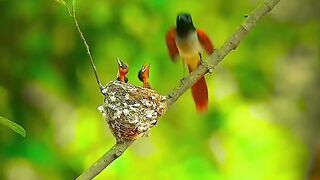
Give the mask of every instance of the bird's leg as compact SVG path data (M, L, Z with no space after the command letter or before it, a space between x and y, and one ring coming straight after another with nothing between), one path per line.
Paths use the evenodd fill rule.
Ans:
M208 63L203 60L202 55L199 51L200 63L200 64L206 68L208 72L208 73L212 74L214 67L213 66L208 64Z
M200 63L203 63L203 60L202 55L199 51L198 53L200 58Z

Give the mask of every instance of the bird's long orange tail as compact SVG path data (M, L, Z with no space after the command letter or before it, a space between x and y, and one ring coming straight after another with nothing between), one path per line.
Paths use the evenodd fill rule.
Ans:
M208 91L206 82L204 77L202 77L192 86L191 91L192 89L192 95L196 105L196 108L197 112L206 112L208 108ZM190 66L188 66L189 70L189 72L192 72L194 69Z

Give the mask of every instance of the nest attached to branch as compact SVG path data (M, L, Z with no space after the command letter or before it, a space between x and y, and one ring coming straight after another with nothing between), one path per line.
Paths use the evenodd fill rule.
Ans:
M136 86L128 83L123 83L119 81L112 81L106 85L102 92L105 96L104 104L98 108L103 114L106 119L113 134L118 142L137 139L143 135L148 135L150 129L156 125L159 117L164 114L167 108L166 101L166 97L159 94L153 90Z

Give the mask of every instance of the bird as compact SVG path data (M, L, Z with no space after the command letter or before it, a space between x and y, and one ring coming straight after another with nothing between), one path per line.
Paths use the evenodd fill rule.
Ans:
M149 81L150 65L144 65L138 73L138 77L141 82L143 82L143 87L145 88L152 89L150 84Z
M177 15L176 22L176 27L171 28L166 35L166 43L170 57L175 62L180 56L188 67L190 73L195 70L199 66L202 61L201 57L201 53L205 52L209 55L213 53L214 47L209 37L203 30L197 28L193 25L192 16L188 13L181 13ZM197 112L206 112L208 108L208 90L206 82L204 77L201 77L191 88L192 94L196 107Z
M128 65L124 63L118 58L117 57L118 67L119 65L118 69L118 73L117 80L122 82L127 83L128 81L127 74L129 69Z

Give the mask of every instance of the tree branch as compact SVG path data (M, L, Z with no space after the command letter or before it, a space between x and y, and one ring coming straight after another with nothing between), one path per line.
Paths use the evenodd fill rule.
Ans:
M233 50L235 50L243 39L252 29L261 18L271 10L275 7L274 6L281 0L270 0L263 3L256 8L246 19L242 24L228 40L224 44L220 49L215 50L213 54L208 57L208 61L203 63L194 71L186 77L183 78L180 86L171 92L170 92L168 96L167 103L168 107L170 106L184 93L199 79L206 74L210 72L211 73L214 69L224 58L227 55ZM91 179L98 175L102 171L110 164L124 153L124 151L135 141L127 141L125 142L119 142L116 144L84 173L80 175L77 179Z
M135 141L125 141L123 142L118 142L95 163L90 167L90 169L80 175L77 179L81 180L92 179L96 176L104 169L110 164L124 153L124 151Z

